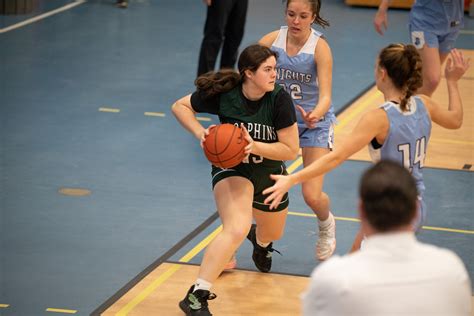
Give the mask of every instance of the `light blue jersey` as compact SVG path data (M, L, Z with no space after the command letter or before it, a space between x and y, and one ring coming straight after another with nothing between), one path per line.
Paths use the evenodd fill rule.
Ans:
M375 150L373 144L369 144L369 151L374 161L385 160L390 160L401 163L405 168L409 169L415 179L417 188L422 201L425 188L422 172L424 165L427 148L431 132L431 120L421 99L415 96L410 98L408 104L409 110L403 113L399 105L393 102L387 102L381 106L385 111L390 123L388 134L382 146ZM420 221L417 226L421 225L425 218L426 207L421 206L421 214Z
M409 23L409 29L412 44L420 50L425 44L429 47L439 49L440 52L445 54L450 52L454 47L455 41L458 36L460 30L463 26L463 0L416 0L410 12Z
M286 49L288 26L283 26L280 30L278 36L270 48L278 53L277 67L277 83L283 86L291 96L294 104L302 106L307 112L313 110L317 104L319 99L319 88L317 74L317 67L314 54L317 43L322 34L313 29L307 41L300 51L294 56L288 56ZM334 110L332 104L329 110L321 121L317 123L318 127L329 129L335 121ZM298 110L297 113L298 127L304 129L306 126Z

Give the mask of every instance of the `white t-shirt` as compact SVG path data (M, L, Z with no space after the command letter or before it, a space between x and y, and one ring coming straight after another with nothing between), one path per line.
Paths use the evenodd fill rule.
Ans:
M363 249L355 253L341 257L336 255L313 270L307 291L302 295L303 305L303 315L308 316L312 315L323 316L327 315L340 316L346 315L363 316L397 315L410 316L455 316L460 315L471 316L471 284L466 268L458 256L449 250L418 242L412 232L378 234L370 237L365 241Z

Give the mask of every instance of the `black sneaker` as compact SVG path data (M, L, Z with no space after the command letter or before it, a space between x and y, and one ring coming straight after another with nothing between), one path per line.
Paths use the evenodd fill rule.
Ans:
M217 297L215 294L210 292L206 290L197 290L193 292L194 288L194 284L189 290L185 297L179 304L179 306L184 313L189 316L193 316L197 315L200 316L212 316L208 308L208 300L212 300Z
M275 251L280 254L282 254L277 250L272 248L273 243L271 243L266 247L262 247L257 244L256 237L256 225L252 224L249 232L246 238L251 241L254 247L252 257L256 267L262 272L269 272L271 268L272 260L272 256L271 252Z

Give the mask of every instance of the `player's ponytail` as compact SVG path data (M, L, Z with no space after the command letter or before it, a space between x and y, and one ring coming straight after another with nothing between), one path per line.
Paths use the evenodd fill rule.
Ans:
M407 106L406 105L411 96L415 94L417 90L421 87L423 82L422 75L422 63L421 58L416 48L412 45L406 45L405 48L404 54L410 66L411 74L408 79L406 83L406 93L405 98L400 103L404 105L401 109L406 110Z
M202 75L198 77L195 81L195 85L198 91L203 92L203 98L209 98L219 94L224 93L229 91L238 85L241 81L241 76L237 72L232 69L223 69L217 72L209 72Z
M262 63L266 61L269 57L273 56L277 59L277 53L266 47L259 44L253 44L244 49L240 55L238 63L238 73L232 69L222 69L216 72L208 72L198 77L195 81L195 85L198 91L203 92L204 98L209 98L216 95L227 92L245 81L245 71L249 70L255 73Z
M401 100L400 107L402 111L408 111L408 102L412 95L416 93L417 89L422 86L422 67L421 58L417 50L413 45L397 44L391 44L384 48L379 55L379 66L383 67L386 71L396 88L404 92L404 96Z

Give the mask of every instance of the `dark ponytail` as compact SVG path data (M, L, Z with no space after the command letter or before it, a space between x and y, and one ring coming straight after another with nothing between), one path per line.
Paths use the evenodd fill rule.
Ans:
M262 63L263 63L269 58L273 56L277 60L277 53L266 47L259 44L253 44L243 50L239 57L238 64L238 73L231 69L223 69L217 72L209 72L198 77L195 81L195 85L198 91L204 92L203 98L209 98L218 94L227 92L245 81L245 70L249 70L255 73Z
M203 98L209 98L218 94L224 93L229 91L238 85L241 81L241 77L238 73L231 69L223 69L217 72L209 72L202 75L197 78L194 83L198 91L203 92Z
M400 107L403 111L408 111L408 101L422 85L423 81L422 76L422 61L418 51L412 44L390 44L381 51L379 55L379 66L386 69L388 75L391 79L396 88L400 89L404 92L404 96L401 100Z

